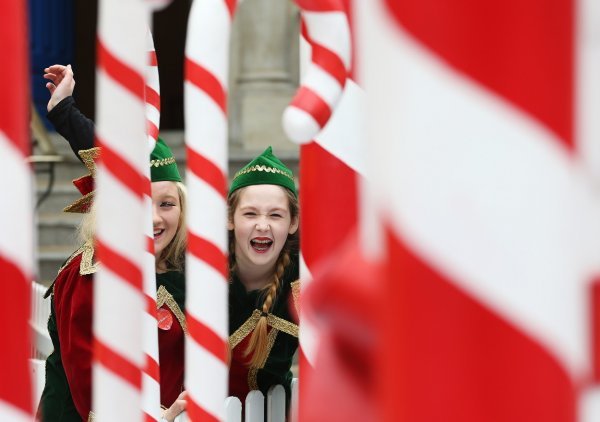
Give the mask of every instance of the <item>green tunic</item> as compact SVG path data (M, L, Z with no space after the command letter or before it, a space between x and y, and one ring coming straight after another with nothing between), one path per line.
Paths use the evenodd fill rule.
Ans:
M91 408L92 315L93 295L93 275L97 268L89 259L82 258L85 254L85 246L71 257L61 269L54 283L48 291L47 296L51 294L51 312L48 324L48 330L55 349L46 360L46 380L38 411L38 420L52 422L79 422L87 419ZM173 324L160 326L158 331L161 385L161 405L170 406L183 389L184 369L184 335L186 328L184 313L185 293L185 278L183 272L171 271L157 275L157 306L170 315ZM87 255L93 255L93 248Z
M293 358L298 346L298 327L295 323L295 317L300 285L298 279L298 260L296 255L286 270L278 293L272 308L267 318L269 343L268 356L261 368L255 369L249 369L247 365L249 358L243 355L250 337L261 315L261 311L264 298L258 290L247 292L243 284L235 275L231 277L229 296L229 318L231 358L229 385L229 394L244 399L249 391L257 389L266 394L270 387L279 384L283 385L289 393L290 385L292 379L291 366Z

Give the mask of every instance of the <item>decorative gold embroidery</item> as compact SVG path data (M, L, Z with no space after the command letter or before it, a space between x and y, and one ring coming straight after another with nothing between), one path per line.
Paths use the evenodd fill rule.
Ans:
M83 246L83 254L81 259L80 268L80 275L87 275L95 273L98 269L101 264L97 262L93 263L94 253L94 247L90 242L86 242Z
M97 147L85 150L80 150L78 153L87 169L89 170L90 174L75 179L73 182L91 176L95 179L96 171L96 165L95 161L100 155L101 149ZM67 206L63 210L63 212L81 213L88 212L94 197L94 191L92 191Z
M96 420L95 415L92 411L90 411L88 417L87 422L94 422Z
M88 212L90 208L93 201L95 195L95 191L92 191L83 196L84 197L79 198L64 208L63 207L63 212L80 213Z
M268 325L279 330L295 337L298 337L298 325L276 316L269 313L267 317Z
M292 293L294 303L296 310L299 316L300 310L300 299L301 289L300 280L297 280L291 283Z
M159 167L168 165L176 163L176 161L174 157L167 157L169 158L165 158L157 160L150 160L150 167Z
M261 316L261 311L256 308L251 315L229 338L229 345L232 350L249 334L254 330ZM286 333L295 337L298 337L298 325L295 324L269 313L267 317L267 321L268 325L278 330Z
M95 161L100 155L101 149L98 147L94 147L86 150L80 150L78 153L82 160L84 164L88 169L93 178L95 177L96 171L96 166Z
M66 261L59 269L57 273L57 275L61 273L64 268L68 266L73 259L83 252L84 246L82 246L71 255Z
M250 391L259 389L258 387L257 380L258 368L253 367L249 369L248 374L248 381L247 379L249 389Z
M83 254L81 260L79 273L82 275L86 275L95 273L99 267L99 263L93 263L94 249L92 243L86 242L68 258L64 265L59 268L57 275L61 273L65 267L67 267L78 255Z
M260 364L258 368L250 368L248 374L248 385L250 390L258 390L259 388L257 381L258 370L264 367L274 345L279 330L275 328L272 328L269 333L267 339L267 352L264 359Z
M259 310L255 309L251 316L229 337L229 344L231 349L234 349L247 335L253 331L257 324L260 318L261 314Z
M238 171L234 177L234 179L244 174L257 171L275 173L280 174L287 177L293 181L293 177L291 174L276 168L263 165L257 165L252 166L242 170Z
M184 314L171 294L167 290L164 286L160 286L157 292L157 300L156 305L158 309L165 304L173 313L176 317L180 324L183 330L186 335L188 334L186 321Z

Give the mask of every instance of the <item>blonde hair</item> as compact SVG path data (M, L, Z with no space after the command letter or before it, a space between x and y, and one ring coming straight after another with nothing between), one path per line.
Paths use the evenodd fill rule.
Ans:
M174 182L177 188L180 205L180 213L177 231L174 237L161 253L160 257L157 259L157 263L164 262L167 270L174 270L183 272L185 264L185 253L187 245L186 213L187 199L187 192L185 186L180 182ZM95 200L91 206L89 212L84 215L78 227L77 232L79 240L83 243L93 243L97 225L97 208Z
M250 338L249 343L245 351L245 356L252 355L249 365L252 368L261 368L267 358L268 349L267 326L267 314L271 309L276 300L279 289L281 285L284 273L291 261L291 253L298 250L298 246L299 230L288 236L275 265L275 270L270 281L261 291L261 295L264 297L261 316ZM286 188L282 187L286 193L288 198L288 204L292 222L299 218L299 206L297 196ZM241 188L231 193L228 199L228 215L229 221L233 221L233 216L240 199L241 192L245 188ZM235 238L232 230L229 234L229 266L230 274L234 274L237 270L235 259Z
M187 203L187 192L185 186L180 182L174 182L176 185L179 197L180 207L180 213L177 231L174 237L169 244L165 247L157 261L157 265L160 262L165 262L167 270L174 270L182 272L184 271L185 263L185 255L187 244L186 213Z

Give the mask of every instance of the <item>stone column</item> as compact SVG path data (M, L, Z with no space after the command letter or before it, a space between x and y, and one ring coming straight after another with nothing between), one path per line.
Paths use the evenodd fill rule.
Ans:
M235 18L232 34L229 103L230 122L229 126L230 146L233 154L237 151L242 154L258 152L268 145L273 145L276 151L285 155L293 154L299 149L286 138L281 125L281 116L284 109L291 99L298 85L299 75L299 13L297 7L289 0L244 0L240 5Z

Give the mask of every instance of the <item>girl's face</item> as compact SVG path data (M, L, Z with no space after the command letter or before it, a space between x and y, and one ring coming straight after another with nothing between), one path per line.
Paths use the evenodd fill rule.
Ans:
M236 260L242 268L246 265L252 265L269 268L274 266L289 234L295 233L298 227L298 219L291 216L289 208L289 200L284 188L277 185L253 185L241 189L238 203L233 215L233 221L228 222L228 229L234 231Z
M153 217L154 247L157 261L162 252L169 244L173 239L178 230L181 208L179 196L176 184L169 181L151 182Z

